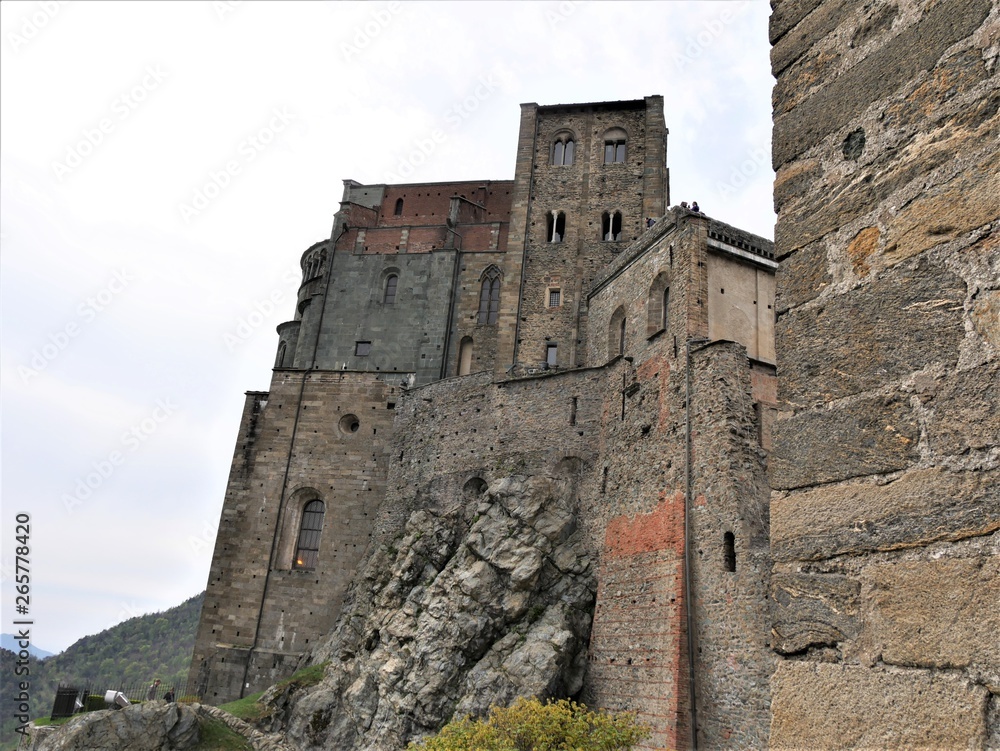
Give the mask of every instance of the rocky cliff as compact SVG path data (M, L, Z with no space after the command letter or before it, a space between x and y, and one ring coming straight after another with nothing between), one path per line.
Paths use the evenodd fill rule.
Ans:
M455 715L483 715L491 704L508 703L518 696L572 696L582 687L596 584L591 563L577 530L574 481L563 477L513 475L467 489L459 499L428 489L396 539L377 545L354 586L337 630L313 655L314 661L330 661L324 682L292 697L280 692L265 696L273 711L271 730L284 730L290 742L303 749L400 749L410 740L434 731Z

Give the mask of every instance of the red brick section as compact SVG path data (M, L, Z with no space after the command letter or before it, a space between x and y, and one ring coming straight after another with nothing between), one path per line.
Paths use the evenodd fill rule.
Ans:
M681 492L670 494L662 490L658 504L652 512L631 517L623 516L610 520L606 532L590 651L590 674L602 688L598 698L601 706L617 711L636 711L639 720L652 726L653 734L639 749L674 749L686 747L688 738L686 637L683 594L684 498Z

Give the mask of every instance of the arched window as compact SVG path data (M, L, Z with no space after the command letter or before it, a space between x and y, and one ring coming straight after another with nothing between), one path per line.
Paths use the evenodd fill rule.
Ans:
M478 324L483 325L496 323L498 317L501 275L499 269L495 266L490 266L481 277L482 281L478 319Z
M661 272L654 279L649 290L647 302L647 337L667 328L669 295L669 277L667 272Z
M552 153L552 164L559 166L568 166L572 165L574 161L575 143L571 134L567 133L561 133L556 138L553 144Z
M552 243L561 243L565 235L565 230L566 220L565 213L560 211L552 211L547 217L547 242Z
M404 203L403 198L397 198L394 209L394 216L401 216L403 212L403 207Z
M605 241L620 241L622 238L622 215L620 211L615 211L613 215L608 212L602 213L602 239Z
M277 355L275 367L280 368L284 367L284 362L286 354L286 343L282 342L279 347Z
M613 357L624 354L625 348L626 316L624 306L619 306L612 315L609 327L608 350L608 356Z
M473 339L470 337L464 337L461 341L460 345L458 369L457 376L468 375L472 371Z
M394 274L390 274L386 279L383 300L383 304L388 305L394 304L396 296L398 281L398 276Z
M324 503L319 500L314 500L307 503L303 510L295 557L293 565L293 569L310 570L315 569L317 565L321 533L325 511Z
M605 151L604 154L604 164L625 162L626 154L626 132L620 128L612 128L605 133L604 138Z

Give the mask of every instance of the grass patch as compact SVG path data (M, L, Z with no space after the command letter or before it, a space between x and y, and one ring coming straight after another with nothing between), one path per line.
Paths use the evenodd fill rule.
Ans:
M258 701L264 692L262 691L247 696L235 701L220 705L219 708L243 720L251 723L265 715L267 710ZM306 687L320 683L325 673L325 669L328 663L323 663L307 667L297 672L290 677L276 684L279 690L296 683L299 687Z
M238 700L220 705L219 708L247 722L252 722L258 719L264 715L265 711L264 707L258 703L258 699L262 696L263 692L258 692Z
M58 718L54 720L49 717L39 718L31 721L37 727L49 726L50 725L57 726L65 724L75 717L80 715L75 715L71 717Z
M193 751L253 751L253 746L247 739L229 728L226 724L214 718L208 717L199 717L199 731L200 739L198 744L194 747Z

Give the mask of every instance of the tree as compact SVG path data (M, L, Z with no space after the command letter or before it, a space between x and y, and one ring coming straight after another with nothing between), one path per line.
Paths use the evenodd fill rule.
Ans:
M419 743L410 743L410 751L626 751L651 733L648 727L638 724L633 715L596 712L569 700L549 701L543 704L536 698L528 699L520 698L509 708L493 707L487 720L473 720L467 717L447 724L438 734Z

